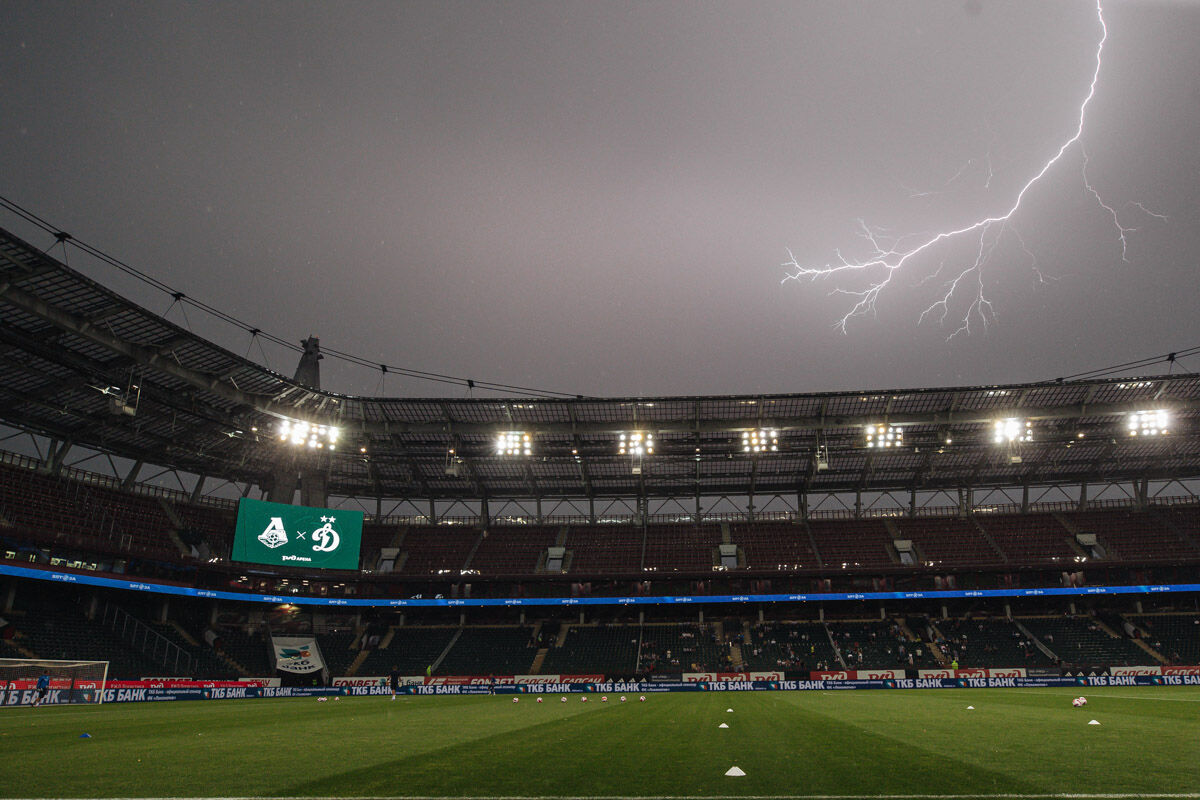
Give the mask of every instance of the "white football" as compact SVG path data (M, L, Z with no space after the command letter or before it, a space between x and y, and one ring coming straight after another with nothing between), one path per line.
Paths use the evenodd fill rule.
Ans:
M583 696L579 699L581 699L581 702L587 702L588 700L587 696Z
M1087 701L1085 697L1079 696L1081 697L1074 698L1072 702L1073 706L1077 707L1081 707L1087 705Z
M601 698L601 702L607 702L608 699L607 696L602 696Z
M519 698L518 697L514 697L512 701L513 703L517 703L519 702Z
M644 696L639 696L639 701L641 702L645 702L646 700L645 696L643 695Z
M620 698L620 702L626 702L626 698L625 696L621 696Z
M327 697L321 696L323 697L318 697L317 700L319 702L325 702L329 699Z
M561 702L564 703L568 702L568 698L564 696L561 698Z
M537 698L536 699L536 703L540 704L541 703L543 702L543 698L539 697Z

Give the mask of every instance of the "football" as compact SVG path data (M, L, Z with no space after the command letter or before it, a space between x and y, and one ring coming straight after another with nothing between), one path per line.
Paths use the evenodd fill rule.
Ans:
M626 698L625 696L621 696L620 698L620 702L626 702Z
M1082 697L1077 697L1072 700L1072 705L1076 707L1080 707L1085 706L1087 702L1086 698L1081 696Z
M568 698L564 696L561 698L561 702L564 703L568 702Z
M321 696L323 697L318 697L317 700L319 702L325 702L329 699L327 697Z
M519 702L519 698L518 697L514 697L512 701L513 703L517 703Z
M643 696L639 696L639 702L645 702L646 699L644 695Z
M536 703L540 704L541 703L543 702L543 698L539 697L537 698L536 699Z
M607 702L608 700L607 696L602 696L601 698L601 702Z

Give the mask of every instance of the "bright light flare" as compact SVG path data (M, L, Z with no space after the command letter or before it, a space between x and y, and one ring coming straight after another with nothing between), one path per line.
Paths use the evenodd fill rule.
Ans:
M1007 418L994 422L994 432L993 441L997 444L1026 443L1033 440L1032 421L1022 420L1014 418Z
M1127 429L1130 436L1155 436L1168 434L1170 422L1169 413L1166 409L1155 409L1153 410L1142 410L1131 413L1128 417Z
M754 453L777 452L778 448L778 432L774 430L756 430L742 433L742 446L743 452Z
M618 454L635 456L652 455L654 451L654 436L650 433L634 432L629 434L621 433L619 439Z
M866 427L866 448L897 448L903 446L903 430L899 426L881 425L870 425Z
M510 456L522 455L531 456L531 438L529 434L517 431L513 432L498 433L495 450L497 455Z

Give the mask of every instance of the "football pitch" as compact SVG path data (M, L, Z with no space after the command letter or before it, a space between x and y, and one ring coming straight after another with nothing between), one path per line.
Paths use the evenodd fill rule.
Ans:
M1200 690L1191 686L1088 689L1086 708L1071 707L1078 690L1032 689L647 694L647 700L570 696L546 695L540 705L533 695L510 696L350 697L322 703L311 698L143 703L0 710L0 797L285 797L670 798L761 797L1016 798L1090 796L1101 798L1200 797ZM736 765L745 776L725 776Z

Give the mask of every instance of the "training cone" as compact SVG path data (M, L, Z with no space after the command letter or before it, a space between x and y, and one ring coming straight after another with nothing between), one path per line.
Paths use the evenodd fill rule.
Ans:
M976 707L968 705L970 706L967 706L967 710L975 710L975 708Z
M88 733L81 733L78 738L92 738L90 734Z
M1094 719L1088 722L1089 725L1100 725L1101 723Z
M743 770L736 766L732 766L725 774L726 776L733 777L742 777L746 774Z
M727 711L727 713L733 713L733 709L732 708L728 708Z
M722 729L727 729L730 727L725 723L721 723L718 727Z

